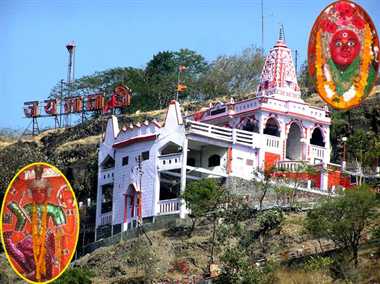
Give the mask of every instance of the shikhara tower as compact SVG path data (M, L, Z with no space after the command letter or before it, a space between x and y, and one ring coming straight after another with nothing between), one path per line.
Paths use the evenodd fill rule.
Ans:
M281 99L302 102L300 89L298 85L296 71L293 63L291 51L287 46L284 39L283 29L281 29L279 39L266 57L264 67L262 71L260 83L257 90L257 97L266 96L274 96Z
M329 130L331 119L327 110L306 104L302 99L290 50L282 34L266 58L256 96L239 102L231 101L226 103L220 102L185 117L182 116L179 103L175 101L170 102L163 125L154 121L123 127L120 131L116 116L109 120L99 151L99 166L96 222L97 238L124 230L136 225L138 221L148 222L165 215L173 215L185 216L186 210L183 202L179 197L180 192L184 191L188 182L207 177L221 178L238 177L248 180L254 178L254 174L274 165L291 170L301 163L307 163L315 166L318 172L307 180L302 190L317 192L325 192L339 185L348 187L347 180L342 177L337 165L330 164L330 151ZM137 165L140 157L142 171Z

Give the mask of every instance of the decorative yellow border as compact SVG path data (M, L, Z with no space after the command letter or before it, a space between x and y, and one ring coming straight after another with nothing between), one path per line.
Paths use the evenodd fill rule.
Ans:
M76 197L71 185L63 173L59 169L52 165L48 163L42 162L35 162L23 167L23 168L18 171L9 184L6 190L2 204L1 208L0 219L0 234L1 240L7 259L10 264L12 268L16 273L16 274L24 280L29 283L36 284L44 283L45 284L50 283L58 279L66 270L69 266L75 254L78 241L79 237L80 223L79 213L79 209ZM75 207L78 213L76 218L77 224L76 243L69 260L66 265L59 274L50 280L43 282L36 282L28 279L19 272L17 270L14 266L6 249L3 234L3 217L5 201L7 197L9 191L13 184L15 180L20 174L26 170L31 167L35 166L40 165L47 166L51 168L56 172L60 174L64 179L73 196Z

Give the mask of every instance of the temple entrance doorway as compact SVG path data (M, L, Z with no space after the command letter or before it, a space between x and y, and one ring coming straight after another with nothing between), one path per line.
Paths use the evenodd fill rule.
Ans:
M287 138L286 147L286 158L292 160L300 160L302 159L302 155L301 134L301 130L297 123L292 123L289 130Z

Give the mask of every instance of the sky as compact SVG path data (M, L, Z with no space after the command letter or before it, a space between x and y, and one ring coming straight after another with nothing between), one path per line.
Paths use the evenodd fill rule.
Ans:
M42 100L47 98L51 89L62 79L67 78L67 67L68 55L65 46L72 39L77 43L75 74L76 78L114 67L144 67L154 54L164 50L178 50L182 48L188 48L202 54L209 62L221 55L234 55L251 46L261 47L261 0L89 0L0 0L0 128L25 129L30 121L24 118L22 107L25 101ZM306 59L308 35L318 14L332 1L300 0L264 0L264 47L267 52L273 45L278 37L280 23L284 26L286 42L290 48L298 50L298 62L302 63ZM356 1L367 11L379 31L380 13L380 0L360 0Z

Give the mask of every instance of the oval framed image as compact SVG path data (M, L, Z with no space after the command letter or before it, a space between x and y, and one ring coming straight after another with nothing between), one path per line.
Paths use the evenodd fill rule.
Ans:
M27 165L18 172L10 183L5 193L1 209L0 223L1 231L1 239L7 258L13 269L21 278L30 283L48 283L57 279L68 267L75 253L79 235L79 210L74 191L65 176L55 167L47 163L40 162Z
M375 83L379 68L380 55L379 48L379 41L376 29L370 17L362 7L351 1L345 0L341 0L330 4L319 15L314 24L309 38L308 51L308 63L309 73L314 82L317 91L322 99L328 104L334 108L340 110L347 110L359 105L370 93Z

